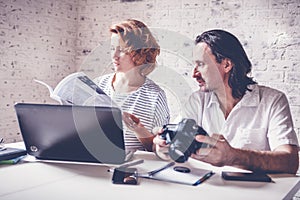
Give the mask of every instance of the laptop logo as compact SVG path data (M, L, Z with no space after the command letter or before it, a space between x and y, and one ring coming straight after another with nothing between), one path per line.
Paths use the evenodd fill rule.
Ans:
M30 146L30 150L33 152L37 152L38 150L39 149L35 146Z

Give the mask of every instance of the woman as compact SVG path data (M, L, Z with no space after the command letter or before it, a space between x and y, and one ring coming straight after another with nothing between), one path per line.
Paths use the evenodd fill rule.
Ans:
M160 52L160 48L152 34L145 24L137 20L129 19L125 21L114 25L110 28L111 38L111 50L112 60L115 72L110 74L99 77L95 80L96 84L123 110L123 120L127 126L124 127L125 139L125 144L126 150L145 150L152 151L153 141L154 136L151 132L154 127L160 127L169 122L169 111L165 93L160 87L146 76L154 70L156 63L156 58Z

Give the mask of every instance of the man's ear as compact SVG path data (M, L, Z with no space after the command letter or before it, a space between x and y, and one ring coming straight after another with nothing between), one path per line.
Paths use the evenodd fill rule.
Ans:
M225 74L226 73L229 73L233 67L233 64L231 60L227 58L226 58L222 60L222 65L224 69Z

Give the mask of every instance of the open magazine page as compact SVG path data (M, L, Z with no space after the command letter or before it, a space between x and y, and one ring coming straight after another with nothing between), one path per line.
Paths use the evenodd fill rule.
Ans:
M73 85L71 89L71 94L67 94L67 92L64 94L67 95L63 98L69 99L67 100L74 102L72 103L78 105L95 106L99 106L112 107L113 105L111 98L104 93L99 87L97 87L98 89L97 90L92 88L88 85L82 82L82 80L78 78L74 80ZM101 92L99 95L99 90L101 90Z
M109 98L106 94L104 95L105 94L100 94L96 93L96 95L92 96L91 96L81 105L92 106L97 106L114 107L118 107L118 105L112 101L110 97Z
M46 86L50 94L50 97L55 100L59 102L61 104L63 104L63 102L62 102L60 97L55 94L54 93L53 88L44 82L39 80L37 80L35 79L34 81L43 85Z
M63 104L68 104L83 105L86 100L91 96L90 92L87 92L80 84L79 80L75 79L72 79L72 81L69 81L68 84L65 85L57 90L57 95L60 96L61 100L62 100ZM94 92L93 90L92 92Z
M77 72L72 74L71 74L65 78L58 84L54 90L53 94L56 96L59 96L63 104L87 105L100 106L104 106L111 107L113 103L111 99L90 79L82 72Z

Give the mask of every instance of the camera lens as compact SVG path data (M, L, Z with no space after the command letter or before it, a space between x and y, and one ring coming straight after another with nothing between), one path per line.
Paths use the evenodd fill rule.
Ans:
M190 155L189 151L185 149L184 151L183 151L178 148L177 148L173 145L171 145L169 149L169 154L171 158L172 159L177 162L179 163L183 163L187 161L189 156L190 156Z

